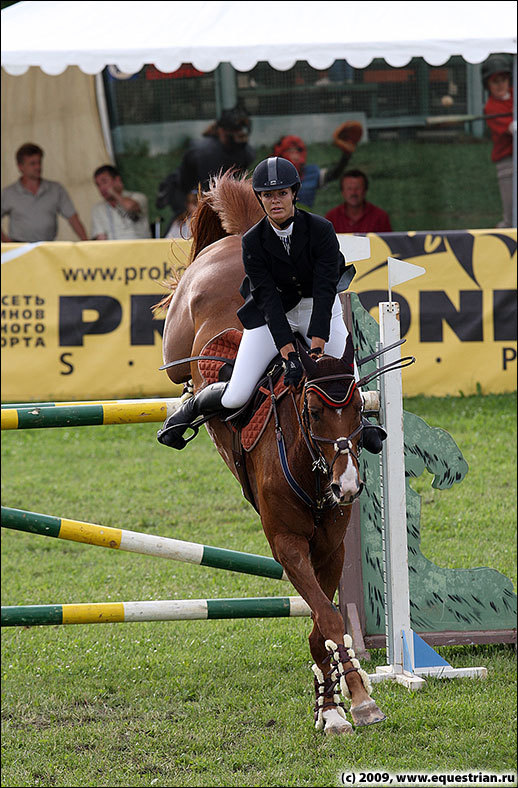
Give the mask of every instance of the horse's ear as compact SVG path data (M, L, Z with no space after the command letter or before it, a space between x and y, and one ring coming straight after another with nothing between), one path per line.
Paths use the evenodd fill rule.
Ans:
M302 365L307 374L308 378L317 375L318 368L317 363L309 354L299 340L297 340L297 347Z
M347 337L344 352L342 357L342 361L346 364L352 368L354 368L354 350L352 337L350 332Z

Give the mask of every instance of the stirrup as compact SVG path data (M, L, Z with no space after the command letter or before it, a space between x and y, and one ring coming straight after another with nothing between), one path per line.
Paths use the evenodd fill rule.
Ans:
M158 442L164 445L177 450L181 450L191 441L196 437L199 431L199 425L195 424L177 424L157 432L157 438ZM184 433L189 429L193 430L193 434L187 438L183 437ZM175 431L180 429L184 431L179 435L175 435Z
M363 426L361 442L362 447L368 452L374 454L379 454L382 450L382 442L386 439L387 434L383 427L372 423L365 419L361 421Z

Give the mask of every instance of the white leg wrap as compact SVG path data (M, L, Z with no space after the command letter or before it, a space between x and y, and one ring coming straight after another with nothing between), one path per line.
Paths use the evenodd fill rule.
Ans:
M325 645L326 649L331 653L334 661L332 665L334 669L331 675L333 679L340 678L339 684L342 693L347 700L351 698L350 692L346 682L345 669L339 653L337 644L331 640L326 640ZM352 639L348 634L344 634L344 644L349 658L353 667L357 669L367 694L372 695L372 686L367 674L361 667L359 661L355 658L355 654L352 645Z
M316 716L315 723L315 727L318 731L324 729L326 722L325 716L329 713L338 714L343 720L347 722L346 714L341 704L341 700L339 694L334 691L333 698L336 708L324 710L325 696L325 678L323 673L317 665L313 663L312 670L317 680L315 684L316 694L316 705L315 712ZM348 727L351 724L347 723Z
M315 728L318 730L322 730L324 726L323 714L324 694L324 676L322 672L316 664L312 664L312 670L318 682L318 689L316 688L317 695L316 696L316 704L315 715L316 713Z

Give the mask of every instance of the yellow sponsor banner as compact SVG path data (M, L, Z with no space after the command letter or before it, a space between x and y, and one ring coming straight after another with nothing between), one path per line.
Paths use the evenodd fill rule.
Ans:
M350 289L358 294L364 307L378 321L378 301L388 300L387 258L392 257L426 268L426 274L392 288L392 299L401 303L401 335L407 340L401 349L402 355L415 355L416 363L403 371L403 390L406 397L421 394L433 396L507 392L516 390L516 230L504 229L466 231L371 234L371 259L355 263L357 272Z
M162 340L163 318L154 319L150 308L168 292L160 285L170 274L172 269L186 263L191 243L156 239L139 241L23 244L2 244L2 402L81 400L179 396L182 387L172 385L164 371L158 371L162 363Z
M164 318L154 318L150 308L167 292L160 286L172 269L186 263L190 243L156 239L141 241L21 244L2 244L2 398L3 402L82 400L177 396L182 389L171 384L165 372L158 369L162 363L161 336ZM423 394L436 396L513 391L516 387L516 230L503 229L370 235L371 259L354 263L358 271L350 289L358 294L365 308L378 320L377 303L388 299L387 258L392 257L424 267L426 274L393 288L392 297L401 304L401 330L407 341L401 351L416 356L417 363L404 371L404 393L408 396Z

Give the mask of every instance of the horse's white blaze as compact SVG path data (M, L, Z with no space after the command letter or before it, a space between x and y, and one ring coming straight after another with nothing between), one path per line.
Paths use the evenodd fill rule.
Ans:
M346 499L351 497L359 492L360 486L360 480L357 468L356 468L352 458L349 454L348 457L348 461L345 470L339 478L339 483L341 494Z

